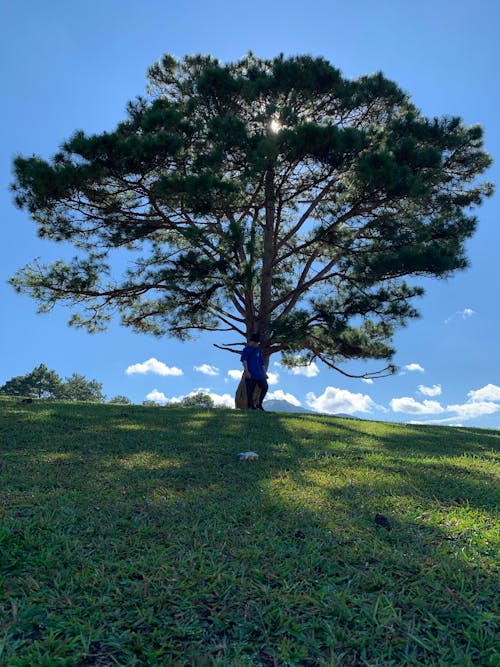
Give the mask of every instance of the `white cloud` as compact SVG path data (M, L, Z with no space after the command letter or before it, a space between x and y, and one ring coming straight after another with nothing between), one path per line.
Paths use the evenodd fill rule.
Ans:
M492 414L500 410L500 405L496 403L485 402L481 403L467 403L460 405L453 405L447 406L446 411L454 411L458 414L436 420L416 421L408 422L413 424L434 425L440 424L454 426L456 425L463 426L463 423L453 424L452 422L472 419L487 415Z
M367 384L373 384L374 382L374 380L370 378L363 378L362 381Z
M471 391L467 394L471 402L486 401L500 401L500 386L489 384L480 389Z
M412 363L404 366L404 370L411 372L424 372L424 369L420 364L416 363Z
M146 361L129 366L126 370L126 375L139 374L146 374L151 373L166 376L178 376L183 375L183 371L176 367L169 367L155 358L151 358Z
M319 369L316 363L312 361L312 363L306 366L300 366L288 369L291 374L296 375L302 376L310 378L315 377L320 373Z
M169 403L170 401L165 395L164 393L156 389L154 389L146 395L146 400L154 401L163 405Z
M422 421L414 421L409 423L422 424L441 424L458 425L453 423L465 421L496 413L500 410L500 402L494 402L500 400L500 387L493 385L487 385L481 389L467 393L470 399L467 403L449 405L442 409L433 413L444 412L455 413L441 419ZM424 404L434 404L434 401L424 401ZM400 400L413 401L413 399L394 399L394 401ZM417 410L407 410L402 411L411 412L417 412ZM419 410L420 413L424 413L424 410ZM488 398L491 400L482 400ZM416 405L422 405L415 402Z
M418 387L418 391L422 394L426 396L432 397L437 396L442 394L442 388L440 384L436 384L438 385L433 385L432 387L428 387L423 385L419 385Z
M214 402L214 405L218 407L222 407L235 408L235 403L234 396L227 394L222 394L222 395L211 392L208 394Z
M273 400L279 400L286 401L291 404L295 406L301 406L301 402L293 395L291 393L287 393L282 390L277 390L267 393L266 399Z
M488 401L473 401L475 402L470 402L460 405L448 405L446 410L458 413L452 419L462 419L466 420L494 413L500 410L500 404Z
M457 311L456 311L443 322L447 324L455 318L460 317L464 320L469 318L470 317L475 314L474 310L470 308L465 308L465 309Z
M268 378L267 378L269 386L270 385L274 385L279 383L279 375L278 373L268 372Z
M449 423L454 419L452 418L437 419L425 420L411 420L404 423L412 425L446 425L453 426L454 424ZM462 426L462 424L459 425Z
M219 374L219 369L214 366L212 366L208 364L203 364L199 366L194 366L194 370L204 374L208 376L218 376Z
M242 374L242 370L233 369L228 371L227 374L228 375L230 379L237 381L241 380Z
M415 414L439 414L445 412L445 409L436 401L425 400L421 403L410 397L393 398L390 402L391 409L395 412L401 412Z
M286 369L290 374L302 376L310 378L315 377L319 374L320 370L316 363L313 360L309 365L305 366L299 366L290 368L284 366L278 362L274 362L274 366Z
M367 395L359 393L352 393L347 390L345 390L329 386L325 389L322 395L318 397L312 392L307 393L307 404L316 411L331 414L341 413L352 414L358 412L367 413L373 411L377 406L371 398Z

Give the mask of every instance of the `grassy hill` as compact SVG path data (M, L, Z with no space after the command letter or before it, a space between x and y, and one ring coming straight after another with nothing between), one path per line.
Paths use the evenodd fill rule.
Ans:
M498 483L500 431L422 427L305 415L47 402L22 403L13 399L0 399L0 427L0 664L12 666L194 665L307 666L498 665ZM238 462L235 454L249 449L260 453L258 461ZM388 519L391 531L375 523L377 512Z

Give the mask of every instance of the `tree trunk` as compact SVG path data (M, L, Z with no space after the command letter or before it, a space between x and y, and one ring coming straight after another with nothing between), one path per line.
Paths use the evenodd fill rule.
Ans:
M265 177L265 225L263 237L263 256L260 291L260 301L258 315L258 326L262 344L265 349L268 345L270 334L271 302L274 256L275 206L274 164L270 160Z
M259 332L263 346L265 368L267 369L269 361L269 353L264 351L268 349L270 335L271 301L273 270L274 257L275 205L274 164L270 158L265 176L265 225L263 239L263 251L259 309L257 317L258 327L257 332L250 329L249 334ZM248 409L248 404L245 380L243 374L235 394L235 409ZM253 405L260 404L261 389L256 385L253 397Z
M235 409L248 409L248 405L246 387L245 380L242 374L242 377L236 391L235 398ZM256 385L254 392L254 405L257 405L260 401L260 388Z

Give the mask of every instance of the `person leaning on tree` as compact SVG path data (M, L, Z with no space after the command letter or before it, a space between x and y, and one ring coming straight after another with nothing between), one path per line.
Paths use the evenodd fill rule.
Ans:
M252 334L248 345L246 345L241 354L241 360L243 364L247 396L247 404L249 409L257 410L255 409L264 410L262 403L268 389L267 376L262 351L260 347L260 338L259 334ZM260 388L260 396L257 406L255 406L253 397L256 386Z

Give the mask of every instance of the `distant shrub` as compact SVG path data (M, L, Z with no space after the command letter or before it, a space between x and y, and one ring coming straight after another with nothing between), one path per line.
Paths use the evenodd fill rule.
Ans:
M110 404L127 405L131 405L132 401L127 397L122 395L117 395L110 399L109 402Z
M199 393L185 397L180 403L181 406L186 407L214 408L214 402L212 398L207 394L200 392Z

